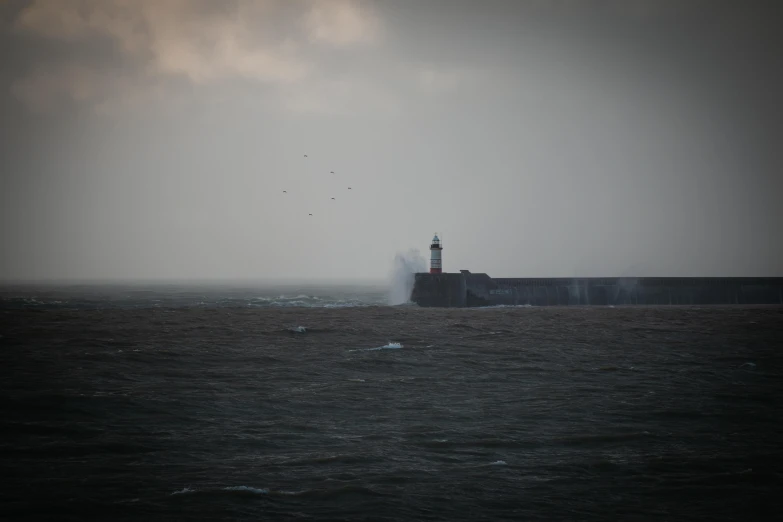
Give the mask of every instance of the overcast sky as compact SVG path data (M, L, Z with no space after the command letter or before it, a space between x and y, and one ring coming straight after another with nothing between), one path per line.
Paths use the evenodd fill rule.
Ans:
M475 0L0 0L0 279L107 279L196 278L273 279L384 278L397 252L419 247L424 255L434 232L442 233L444 271L467 269L496 276L658 276L783 275L783 70L780 8L773 2L694 0Z

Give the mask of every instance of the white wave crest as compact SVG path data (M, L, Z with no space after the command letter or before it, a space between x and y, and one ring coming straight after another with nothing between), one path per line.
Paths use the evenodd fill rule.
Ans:
M369 306L363 303L349 302L337 302L335 303L328 303L322 306L325 308L347 308L358 307Z
M280 301L271 301L271 306L288 307L310 307L311 305L305 301L299 300L284 300Z
M246 492L256 494L268 494L269 490L265 488L256 488L242 485L244 486L232 486L220 488L225 491L233 491ZM198 490L186 487L181 490L175 491L170 495L188 494L194 493Z
M391 342L386 345L378 347L370 348L366 349L366 351L374 351L390 349L399 349L403 348L402 344L400 343L395 342Z
M247 486L233 486L229 487L224 487L223 490L230 491L239 491L252 493L257 494L268 494L269 490L265 488L255 488Z
M403 344L396 342L389 342L388 344L383 346L370 348L359 349L349 350L350 352L363 351L376 351L390 349L399 349L403 348Z

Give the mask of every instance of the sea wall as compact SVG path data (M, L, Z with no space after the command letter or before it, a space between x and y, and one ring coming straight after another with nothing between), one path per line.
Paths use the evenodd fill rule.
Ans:
M466 282L461 273L444 273L440 274L418 273L415 277L414 287L412 293L411 300L421 306L430 307L463 307L467 305L466 298L467 294L466 289Z
M411 300L421 306L462 307L505 305L560 306L575 305L698 305L721 304L783 304L783 278L590 278L492 278L485 274L463 271L459 273L436 274L416 273L414 288Z

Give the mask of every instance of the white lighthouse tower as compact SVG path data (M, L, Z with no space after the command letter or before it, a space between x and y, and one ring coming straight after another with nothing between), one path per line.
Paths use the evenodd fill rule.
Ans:
M431 257L430 274L438 274L442 273L442 260L441 253L443 248L440 240L436 232L430 247Z

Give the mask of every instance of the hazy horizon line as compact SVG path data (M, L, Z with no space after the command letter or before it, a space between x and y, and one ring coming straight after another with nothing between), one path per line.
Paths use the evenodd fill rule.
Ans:
M33 286L58 285L169 285L201 285L210 286L214 285L267 286L341 286L388 287L389 282L383 279L355 278L325 278L315 279L311 278L295 279L284 278L272 279L232 278L34 278L24 279L0 279L0 286L28 285Z
M372 278L312 278L292 279L288 278L266 279L242 278L69 278L5 279L0 278L0 286L78 286L125 285L129 286L184 285L209 286L283 287L304 286L342 286L388 288L392 284L388 279ZM492 279L651 279L664 278L668 279L711 278L724 279L747 278L783 278L783 274L777 275L690 275L679 276L659 275L578 275L524 276L495 276L488 274ZM470 272L475 276L484 272ZM445 274L458 272L442 272Z

